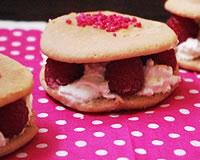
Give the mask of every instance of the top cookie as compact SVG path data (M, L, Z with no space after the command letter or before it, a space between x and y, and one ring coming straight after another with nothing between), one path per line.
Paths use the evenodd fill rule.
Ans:
M165 9L172 13L180 16L189 18L194 19L200 19L200 0L167 0L165 4Z
M70 13L72 14L65 15L49 21L44 32L43 32L41 40L41 48L44 54L51 58L55 60L72 63L90 63L103 62L133 57L152 54L167 50L175 47L177 43L177 38L175 34L167 25L163 23L136 17L138 23L141 23L141 27L130 26L126 29L120 29L116 31L112 32L86 25L85 27L79 26L77 24L77 17L80 16L80 13ZM107 11L102 11L100 12L86 12L92 15L100 13L107 16L114 15L120 15L118 16L133 18L133 16Z
M8 57L1 54L0 55L0 99L0 107L13 102L31 93L33 83L32 76L28 69L27 70L24 66Z

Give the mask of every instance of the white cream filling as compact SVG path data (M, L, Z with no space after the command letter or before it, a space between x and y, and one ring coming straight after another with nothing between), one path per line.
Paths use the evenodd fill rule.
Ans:
M78 80L72 83L65 86L59 86L57 93L65 98L67 105L71 106L76 104L79 103L88 102L88 101L102 97L108 99L120 98L120 96L116 94L111 93L109 88L108 83L104 78L105 67L106 63L97 63L95 64L87 64L83 67L85 67L85 71L83 76ZM155 65L153 61L151 59L147 61L147 65L144 68L144 72L145 78L144 87L141 91L137 93L137 95L144 96L150 96L156 93L165 93L170 91L172 87L170 87L180 82L180 77L176 75L173 75L173 71L172 67L164 65Z
M84 74L79 80L65 86L59 86L58 90L58 94L62 95L63 96L67 99L69 104L86 102L96 98L103 97L109 99L117 98L116 97L116 95L111 93L110 92L108 85L108 82L104 79L105 65L107 64L103 63L97 63L95 64L87 64L83 67L85 67Z
M200 40L196 38L197 39L192 38L188 38L187 40L181 43L177 46L177 50L176 55L177 59L184 60L193 60L200 57Z
M158 93L163 93L163 94L171 91L172 87L173 86L180 82L181 80L180 76L176 75L173 74L173 69L171 66L161 65L155 65L153 60L151 59L150 58L147 62L145 67L144 68L144 74L145 80L143 89L137 93L137 95L150 96L151 96Z
M0 132L0 147L1 147L5 146L8 140L8 139L5 138L2 132Z
M28 119L27 124L28 124L30 119L32 115L32 101L33 97L31 93L30 95L29 95L24 98L26 103L26 105L28 109L29 114L28 115ZM0 130L0 147L2 147L6 145L9 141L9 138L5 138L2 132ZM25 129L26 128L24 128L19 135L23 134L23 133Z
M176 55L177 59L182 60L193 60L200 57L200 31L199 29L199 33L197 38L189 38L185 41L181 43L177 46L176 53ZM200 27L200 22L199 25Z

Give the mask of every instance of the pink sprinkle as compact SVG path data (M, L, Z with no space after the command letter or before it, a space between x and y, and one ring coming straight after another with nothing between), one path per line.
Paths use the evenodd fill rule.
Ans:
M125 17L120 15L114 14L110 15L106 15L100 12L98 13L93 14L87 13L80 13L77 17L76 15L77 25L81 27L90 26L104 30L105 30L108 32L113 32L117 31L121 29L126 29L130 26L141 28L142 26L143 25L139 22L137 20L135 17L129 18L131 17Z
M67 19L66 22L68 24L72 24L72 21L69 19Z
M133 25L136 27L141 28L142 26L143 25L139 22L137 22Z

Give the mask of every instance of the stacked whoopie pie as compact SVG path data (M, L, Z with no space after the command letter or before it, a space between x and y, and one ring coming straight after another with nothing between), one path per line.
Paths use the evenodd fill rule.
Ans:
M180 78L177 74L177 64L174 49L178 43L176 35L166 24L137 17L109 11L95 11L93 12L71 13L49 21L42 35L41 42L41 48L44 54L48 57L41 71L40 77L42 85L48 94L65 105L73 109L86 112L102 112L116 110L141 109L152 106L160 102L170 95L180 82Z
M31 93L33 82L32 78L32 74L23 66L17 62L1 54L0 55L0 112L0 157L10 153L14 151L25 144L32 139L37 132L37 128L34 122L32 111L32 98Z
M165 9L173 14L168 20L167 23L175 32L178 36L179 42L179 44L177 48L177 54L176 54L179 65L183 68L195 71L200 71L200 18L200 1L198 0L167 0L165 3Z

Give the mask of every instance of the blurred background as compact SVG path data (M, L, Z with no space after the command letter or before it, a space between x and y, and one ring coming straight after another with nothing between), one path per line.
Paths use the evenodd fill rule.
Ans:
M74 11L79 12L83 11L102 10L111 10L143 17L145 18L157 20L162 21L166 21L168 14L163 8L164 0L0 0L0 19L13 20L37 20L41 21L42 20L46 21L51 18L54 18L61 15Z

